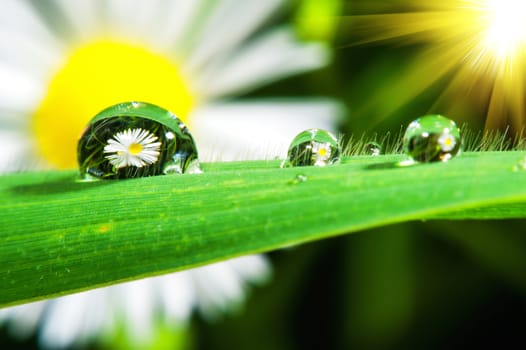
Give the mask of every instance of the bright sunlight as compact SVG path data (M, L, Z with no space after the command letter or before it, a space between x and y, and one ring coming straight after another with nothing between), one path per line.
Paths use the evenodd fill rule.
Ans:
M429 112L454 113L463 109L455 106L469 100L474 104L487 106L486 119L486 129L503 128L510 124L515 130L522 130L526 125L526 108L524 97L526 78L526 0L450 0L423 3L417 0L407 0L406 12L394 12L378 13L373 4L367 5L376 14L348 16L355 39L350 45L390 41L406 44L423 44L422 48L409 63L407 71L395 81L379 88L375 96L371 96L371 103L362 108L378 108L376 101L387 101L395 91L408 91L405 95L397 97L380 118L385 118L421 94L437 82L447 77L447 84Z
M490 17L490 24L486 39L488 45L496 50L496 53L499 58L512 58L517 51L523 49L526 44L526 2L523 0L486 0L486 10Z

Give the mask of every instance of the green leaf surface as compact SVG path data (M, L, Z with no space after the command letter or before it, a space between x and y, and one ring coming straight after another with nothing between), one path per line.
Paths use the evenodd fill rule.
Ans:
M342 164L322 168L310 167L279 169L279 161L258 161L203 164L204 174L164 176L127 180L79 182L75 171L26 173L0 176L0 306L7 306L144 277L185 269L237 256L267 251L291 245L403 221L439 218L526 218L526 172L519 163L526 157L526 152L480 152L466 153L451 162L402 166L398 163L406 158L400 154L375 157L356 156L344 159Z

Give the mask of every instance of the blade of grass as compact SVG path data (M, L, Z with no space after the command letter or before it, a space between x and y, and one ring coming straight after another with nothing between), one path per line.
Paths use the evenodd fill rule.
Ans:
M526 172L517 167L526 152L490 152L486 153L467 153L449 163L429 164L401 167L396 165L405 156L354 157L345 159L343 164L322 168L311 167L279 169L279 161L263 161L203 164L204 175L162 176L122 181L77 182L75 171L16 174L0 177L0 306L6 306L106 285L113 283L180 270L237 256L254 253L398 222L448 216L470 218L526 217ZM306 180L297 178L299 174L306 176Z

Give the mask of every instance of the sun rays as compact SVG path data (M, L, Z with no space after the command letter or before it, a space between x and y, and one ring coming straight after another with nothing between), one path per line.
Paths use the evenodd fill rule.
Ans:
M394 91L406 91L403 95L397 94L396 101L389 101L389 107L384 109L382 119L403 106L436 83L446 78L446 82L441 94L430 108L429 112L451 113L456 110L455 105L461 103L463 99L470 99L474 105L484 106L486 129L502 128L509 124L516 130L524 129L526 120L525 91L526 41L526 2L519 0L447 0L422 3L416 0L406 0L404 4L404 12L377 13L368 15L352 15L345 18L350 24L352 39L351 45L384 42L391 42L400 45L421 44L421 49L410 62L403 63L407 68L402 78L380 87L363 107L366 111L379 101L387 101ZM365 9L373 3L367 3Z

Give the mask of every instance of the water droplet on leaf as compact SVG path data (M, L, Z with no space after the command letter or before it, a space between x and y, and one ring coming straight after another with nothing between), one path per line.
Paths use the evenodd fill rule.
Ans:
M80 174L83 179L121 179L170 174L181 174L190 169L195 173L199 169L198 154L194 141L186 126L172 113L160 107L151 104L139 102L128 102L112 106L102 111L91 120L80 138L77 151Z
M363 152L367 155L375 156L379 156L381 153L381 148L382 148L380 144L376 142L369 142L365 144L363 148Z
M518 162L518 165L513 166L512 169L515 172L522 170L526 170L526 157L522 159Z
M309 179L308 178L305 174L297 174L290 182L289 180L289 184L294 185L305 182Z
M340 161L341 148L335 136L327 131L319 129L309 129L298 134L291 143L288 150L288 163L293 166L324 166L336 163Z
M446 162L455 156L460 150L461 142L460 131L455 122L445 117L438 115L428 115L413 121L408 127L403 138L405 151L414 161L421 162L434 162L439 161Z

